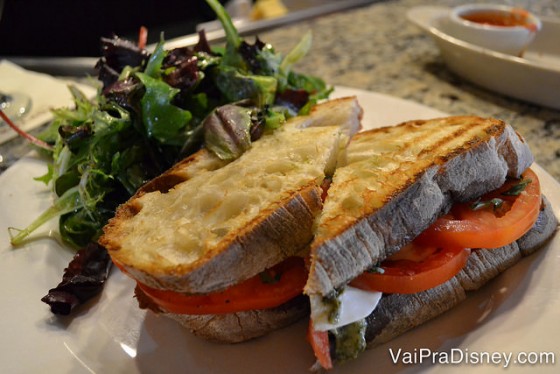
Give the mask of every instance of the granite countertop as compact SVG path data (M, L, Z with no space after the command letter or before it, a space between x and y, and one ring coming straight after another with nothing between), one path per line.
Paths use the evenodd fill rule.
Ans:
M518 132L524 136L534 152L537 163L560 181L560 111L549 109L503 96L469 83L447 69L433 40L421 30L406 19L406 11L416 5L436 5L453 6L466 2L458 0L390 0L347 11L320 17L259 34L261 39L274 45L277 50L287 53L307 30L313 30L313 47L308 56L296 66L296 70L322 77L330 84L347 86L374 91L417 102L453 115L472 114L500 118L513 125ZM31 148L21 140L17 139L0 146L0 173ZM526 0L509 0L540 15L560 16L560 2L553 0L541 0L537 2Z
M453 6L466 3L459 0L391 0L373 4L369 6L327 16L260 34L260 38L282 51L287 51L310 28L313 33L313 46L308 56L296 66L297 70L323 77L330 84L354 87L378 92L417 102L453 115L471 114L495 117L506 121L525 137L535 156L537 163L560 181L560 111L549 109L503 96L469 83L447 69L440 56L437 46L429 36L405 18L410 7L421 5L432 5ZM524 7L540 15L560 16L560 2L553 0L532 1L526 0L508 1Z

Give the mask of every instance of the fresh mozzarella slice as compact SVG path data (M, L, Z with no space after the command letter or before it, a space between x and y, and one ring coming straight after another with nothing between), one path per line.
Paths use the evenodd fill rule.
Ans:
M338 328L360 320L366 317L373 312L382 296L382 292L372 291L367 291L351 287L346 287L342 293L337 297L340 304L339 309L338 319L334 322L329 321L329 315L331 310L330 306L324 303L322 297L318 296L314 296L310 298L311 302L311 316L315 330L322 331L326 331Z

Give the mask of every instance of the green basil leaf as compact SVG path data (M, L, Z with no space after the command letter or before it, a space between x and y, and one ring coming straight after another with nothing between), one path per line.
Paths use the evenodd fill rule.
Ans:
M508 190L502 193L502 195L507 196L517 196L526 189L527 185L533 181L529 178L525 179L523 179L517 184L513 186Z
M492 198L494 199L483 201L479 200L475 202L471 205L471 209L475 211L478 210L490 207L494 209L494 210L497 209L502 206L502 205L504 201L502 199L496 198Z

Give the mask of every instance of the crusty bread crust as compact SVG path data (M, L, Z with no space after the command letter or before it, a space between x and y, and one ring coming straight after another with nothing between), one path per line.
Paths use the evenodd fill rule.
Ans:
M448 211L453 202L469 200L499 187L505 180L506 176L518 177L534 160L526 142L510 127L500 120L466 116L421 121L410 121L397 126L371 130L356 135L350 144L348 154L349 165L337 169L317 225L316 235L311 247L311 265L309 278L305 288L307 294L326 295L401 248L428 227L435 219ZM352 206L358 207L349 217L344 205L349 198L361 200ZM338 205L329 203L347 191L352 191ZM353 177L356 173L370 174L370 178L366 184L363 177ZM363 191L355 192L358 183L364 184ZM357 150L353 155L352 147Z
M558 219L554 214L550 203L547 198L543 195L541 211L535 224L528 232L517 241L520 250L523 256L527 256L535 252L543 245L543 241L553 236L558 228Z
M435 288L416 294L394 294L383 297L378 307L367 319L368 323L366 338L369 348L385 343L413 328L420 325L452 308L465 299L468 293L479 289L492 279L518 262L524 257L546 244L557 228L558 222L549 203L544 199L543 208L536 223L530 231L517 241L509 245L496 249L479 249L472 253L465 267L451 280Z
M382 297L379 303L373 313L366 317L367 327L365 336L369 349L389 341L401 335L407 331L426 322L431 319L449 310L458 304L466 298L465 290L461 286L456 278L453 278L448 281L434 288L419 293L411 294L393 294Z
M274 330L286 327L309 315L309 299L303 295L301 295L277 307L273 308L258 310L252 310L234 313L207 315L192 315L168 313L164 312L161 315L175 320L194 334L205 339L221 343L237 343L242 342L262 336Z

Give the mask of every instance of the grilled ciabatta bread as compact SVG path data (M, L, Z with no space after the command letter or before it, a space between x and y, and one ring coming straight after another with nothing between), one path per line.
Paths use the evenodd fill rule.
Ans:
M346 146L349 135L359 128L361 110L355 98L345 98L319 105L309 116L296 117L271 134L264 136L253 144L252 148L235 161L227 164L210 154L197 154L179 164L161 177L150 183L130 200L119 208L115 216L105 228L100 243L107 248L113 260L135 279L151 287L190 293L205 293L220 290L253 276L288 257L299 253L312 239L312 223L322 207L320 186L326 175L332 174L340 150Z
M512 128L500 120L466 116L406 122L397 126L375 129L357 134L347 148L345 166L337 168L316 226L315 238L311 246L311 267L306 289L307 294L326 295L401 248L429 226L436 218L447 212L453 202L469 200L501 186L508 176L517 177L534 161L529 148Z
M312 239L312 225L322 206L320 186L326 176L332 174L340 151L346 146L349 138L360 129L362 110L354 96L330 101L315 106L309 116L295 117L281 128L255 142L250 150L233 162L223 161L207 149L203 149L178 163L169 170L145 185L125 204L118 209L116 216L106 227L100 242L107 247L113 260L133 278L151 287L187 293L200 294L221 290L240 282L293 255L300 253ZM218 314L176 314L159 307L137 286L135 292L140 306L177 321L196 335L215 341L233 343L257 337L297 321L310 313L308 299L302 295L273 308Z
M525 235L500 248L468 250L464 249L466 265L450 279L432 288L420 287L416 293L411 282L422 282L419 276L436 277L430 271L415 273L415 266L429 266L429 256L421 257L422 248L405 249L403 257L399 258L402 274L391 273L384 279L385 285L351 282L360 275L362 280L366 270L380 267L384 271L382 261L408 244L440 217L448 212L454 203L471 201L502 186L508 177L518 178L533 162L532 154L522 138L509 126L499 120L466 116L407 122L393 127L376 129L357 134L346 149L345 164L337 168L327 193L322 212L316 222L314 240L311 245L310 273L304 291L310 298L311 313L310 334L318 361L313 369L330 368L349 359L356 358L363 349L384 343L452 308L466 298L467 293L478 289L490 280L544 244L557 228L558 222L546 198L535 195L531 208L536 221ZM399 284L400 278L413 288L396 288L386 287L390 282ZM435 241L421 244L443 250L449 249ZM396 270L387 265L387 271ZM334 313L339 319L330 319Z

